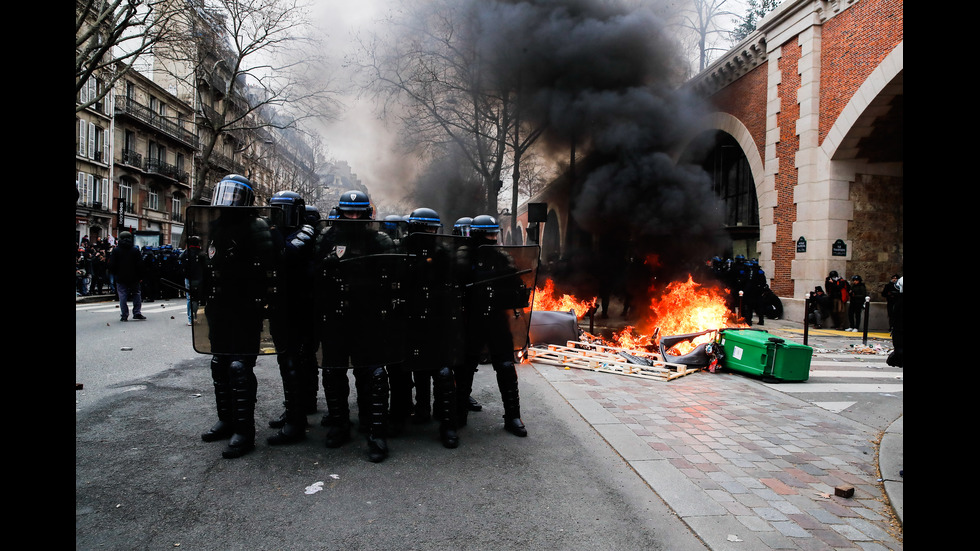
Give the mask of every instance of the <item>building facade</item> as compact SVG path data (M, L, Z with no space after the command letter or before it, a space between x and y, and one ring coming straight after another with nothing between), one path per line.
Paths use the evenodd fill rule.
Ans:
M193 107L177 98L139 72L129 71L116 84L116 92L113 97L115 118L113 146L115 206L118 227L130 230L141 243L154 245L179 244L183 233L185 210L191 196L195 155L199 149Z

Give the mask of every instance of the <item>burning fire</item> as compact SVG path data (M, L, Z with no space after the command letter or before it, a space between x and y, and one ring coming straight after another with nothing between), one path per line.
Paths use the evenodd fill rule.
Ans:
M533 310L544 311L574 311L578 319L582 319L598 302L598 297L595 297L590 300L580 300L568 294L564 294L559 297L555 295L554 284L552 279L546 280L544 288L536 288L534 293Z
M658 346L657 329L662 336L680 335L721 328L746 326L735 321L736 317L727 307L727 290L702 286L689 275L687 280L672 282L663 290L649 289L651 297L649 309L639 327L628 326L618 333L614 333L612 342L603 342L608 346L638 350ZM568 294L555 299L553 282L548 279L543 289L535 289L534 310L574 310L580 319L597 303L597 298L583 302ZM680 355L688 353L701 343L711 339L711 334L675 345L671 353Z

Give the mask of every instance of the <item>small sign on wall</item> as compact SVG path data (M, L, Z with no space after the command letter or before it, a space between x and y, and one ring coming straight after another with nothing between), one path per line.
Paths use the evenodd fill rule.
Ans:
M802 236L798 238L796 246L796 252L799 253L805 253L806 251L806 239Z
M847 256L847 245L843 240L839 239L833 243L832 248L832 256Z

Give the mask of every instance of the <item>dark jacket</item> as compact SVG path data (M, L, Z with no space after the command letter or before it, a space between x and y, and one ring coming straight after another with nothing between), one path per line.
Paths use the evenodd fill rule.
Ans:
M135 246L126 247L120 246L116 246L109 255L108 266L109 273L113 275L116 282L126 285L134 285L139 283L144 276L144 270L141 252L139 248Z

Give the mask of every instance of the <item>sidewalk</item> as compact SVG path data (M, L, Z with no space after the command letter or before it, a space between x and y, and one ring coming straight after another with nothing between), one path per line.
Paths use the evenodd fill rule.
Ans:
M837 549L900 548L903 519L903 417L899 417L883 432L804 402L741 375L696 373L666 383L545 364L534 366L712 549L833 548ZM814 349L814 357L856 353L883 366L892 346L888 333L869 333L866 345L862 333L809 329L806 343ZM786 320L767 320L763 326L752 326L803 344L804 325ZM594 319L594 333L606 336L628 324L625 319ZM850 498L835 496L836 487L853 486L855 494ZM579 326L588 331L590 322L584 319ZM873 445L880 435L877 455Z

